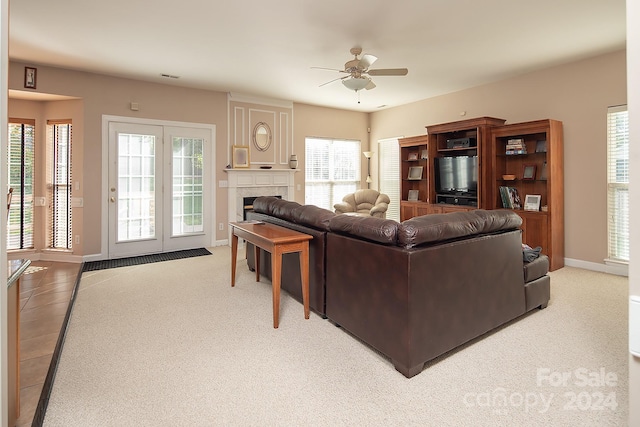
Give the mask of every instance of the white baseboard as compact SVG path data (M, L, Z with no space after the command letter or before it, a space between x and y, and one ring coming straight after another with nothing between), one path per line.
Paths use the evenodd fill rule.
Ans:
M221 240L216 240L214 246L228 246L230 244L228 239L225 239Z
M565 266L580 268L588 270L600 272L622 276L628 276L628 265L619 263L599 263L591 262L580 260L575 259L565 258Z
M71 263L83 263L83 257L79 255L74 255L74 254L62 251L44 251L40 253L40 260L43 261L66 262Z
M39 261L65 262L72 263L83 263L83 257L79 255L75 255L70 252L53 250L36 251L34 250L27 250L25 251L14 251L6 253L9 260L20 259L28 259L34 262Z

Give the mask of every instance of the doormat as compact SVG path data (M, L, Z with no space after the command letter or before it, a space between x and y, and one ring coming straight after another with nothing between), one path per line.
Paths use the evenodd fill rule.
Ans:
M195 249L183 250L177 251L124 258L108 260L85 262L82 269L83 272L137 265L151 263L201 256L210 255L212 254L205 248L199 248Z

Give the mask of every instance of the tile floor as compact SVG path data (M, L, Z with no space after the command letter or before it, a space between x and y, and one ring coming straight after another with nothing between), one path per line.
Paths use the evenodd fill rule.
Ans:
M53 354L70 301L81 264L41 261L33 261L21 278L20 284L20 414L16 426L30 426L34 416Z

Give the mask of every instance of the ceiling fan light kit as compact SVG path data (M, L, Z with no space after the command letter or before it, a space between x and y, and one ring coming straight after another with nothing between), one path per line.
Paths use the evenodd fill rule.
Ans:
M341 81L344 86L351 90L358 91L363 89L367 87L367 85L372 81L368 78L364 77L352 77Z
M311 67L334 71L347 74L346 76L337 78L322 84L319 86L324 86L337 80L341 80L344 86L349 89L357 92L363 89L369 90L376 87L369 75L382 76L405 76L408 72L407 68L384 69L377 69L369 70L369 67L378 59L375 55L363 54L359 60L358 55L362 54L362 49L358 47L354 47L349 51L354 55L354 59L350 60L346 62L343 70L333 69L318 67Z

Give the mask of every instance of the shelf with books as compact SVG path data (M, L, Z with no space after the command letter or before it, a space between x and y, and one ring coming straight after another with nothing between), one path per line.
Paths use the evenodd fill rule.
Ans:
M533 247L542 246L542 252L550 258L550 269L554 270L564 266L564 198L563 175L563 146L562 123L554 120L541 120L530 122L512 124L496 127L491 130L491 139L494 155L491 160L492 166L493 204L490 208L512 208L523 218L523 242ZM511 149L518 150L517 143L525 153L507 154ZM513 199L517 195L519 204ZM524 203L526 199L535 203Z
M426 214L429 194L428 187L430 172L428 153L427 135L404 138L399 140L400 150L400 206L401 220L407 219L414 216Z

